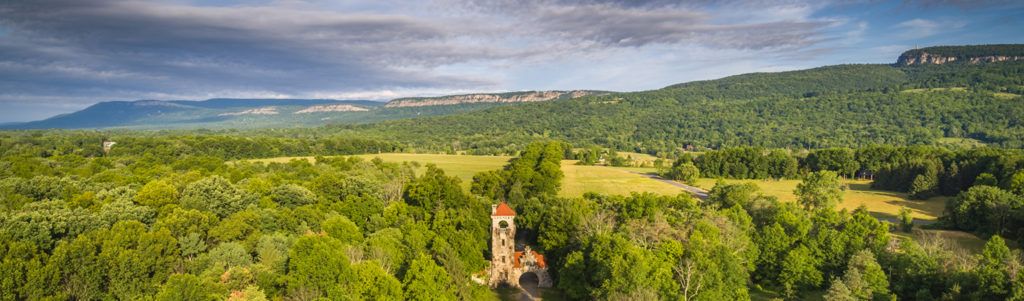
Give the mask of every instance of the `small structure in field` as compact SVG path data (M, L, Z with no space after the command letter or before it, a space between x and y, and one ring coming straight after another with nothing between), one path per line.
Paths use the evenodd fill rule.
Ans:
M109 152L114 144L116 144L116 142L110 141L105 141L102 143L104 152Z

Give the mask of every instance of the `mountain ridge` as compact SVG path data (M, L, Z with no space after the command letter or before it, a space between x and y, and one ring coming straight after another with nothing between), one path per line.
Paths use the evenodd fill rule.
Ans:
M430 97L411 97L394 99L385 104L384 107L411 107L445 105L452 105L472 103L506 103L535 102L576 98L586 96L611 93L606 91L582 90L561 91L559 90L552 90L548 91L526 91L499 93L479 93Z
M955 62L964 62L972 64L1019 60L1024 60L1024 45L1018 44L991 44L987 45L947 46L935 46L909 50L901 54L897 60L896 66L904 66L926 64L943 64Z

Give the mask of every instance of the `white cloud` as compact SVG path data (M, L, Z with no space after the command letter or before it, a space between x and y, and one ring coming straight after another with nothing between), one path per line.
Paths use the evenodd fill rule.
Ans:
M926 20L924 19L916 18L896 24L893 28L901 31L896 34L902 38L921 38L935 35L940 33L958 30L966 26L967 22L959 19Z

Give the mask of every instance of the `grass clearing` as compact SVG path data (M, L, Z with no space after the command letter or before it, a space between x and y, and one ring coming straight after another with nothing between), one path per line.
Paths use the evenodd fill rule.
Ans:
M909 200L906 193L870 189L870 180L846 180L849 188L844 194L844 200L838 205L838 209L854 210L862 205L866 206L873 216L885 218L896 218L899 208L904 206L913 209L913 218L923 220L933 220L942 215L948 197L936 197L926 200ZM797 184L801 183L801 180L766 181L762 180L727 180L729 184L736 183L751 182L758 185L762 194L777 197L780 201L795 202L797 198L793 193ZM708 178L700 178L696 186L706 190L712 189L717 180Z
M1017 94L1004 92L994 92L993 95L998 98L1005 99L1011 99L1016 98L1022 96Z
M512 157L510 156L482 156L460 155L434 154L390 153L383 153L379 154L373 154L353 155L367 160L371 160L378 157L387 162L401 163L402 162L418 162L421 167L414 169L418 176L425 170L427 164L434 164L445 171L446 175L459 177L462 181L462 187L468 192L474 175L481 171L500 169L507 164ZM315 163L314 157L279 157L275 158L247 160L253 162L273 163L286 163L294 159L307 160Z
M901 92L914 93L918 93L934 91L959 91L961 92L966 91L967 87L952 87L948 88L928 88L910 89L904 90Z
M632 172L647 173L656 173L656 168L588 166L574 165L576 160L563 160L561 168L565 176L559 196L568 197L578 197L587 192L615 195L627 195L631 192L649 192L666 195L676 195L684 192L682 189ZM870 181L862 180L847 180L849 188L844 194L844 201L838 205L839 209L853 210L862 205L866 206L875 217L895 218L901 205L912 209L914 218L922 220L933 220L942 215L947 197L937 197L923 201L907 199L906 193L876 190L870 189ZM445 170L446 174L458 177L462 180L462 187L468 191L473 176L480 171L500 169L513 157L507 156L481 156L434 154L384 153L376 154L355 155L368 160L378 157L387 162L419 162L421 167L416 170L417 174L421 174L427 164L432 163ZM801 180L764 181L760 180L724 180L728 183L752 182L760 186L760 193L777 197L780 201L795 202L797 197L792 193ZM255 162L269 162L286 163L294 159L314 161L313 157L281 157L275 158L248 160ZM715 185L716 179L702 178L697 181L696 186L709 191Z
M970 149L984 147L988 145L980 140L969 138L957 138L945 137L937 139L937 145L943 147L950 149Z
M628 195L632 192L650 192L667 195L676 195L684 192L680 188L636 174L628 172L631 170L643 173L653 173L657 171L653 168L613 168L602 166L588 166L574 165L577 160L562 160L561 168L565 176L559 196L568 197L580 197L586 192L593 192L613 195L617 194ZM462 181L462 187L468 192L474 175L478 172L503 168L513 156L486 156L431 154L392 153L368 154L354 156L370 160L379 157L386 162L419 162L421 166L415 170L417 174L422 174L427 164L432 163L444 170L447 175L459 177ZM314 157L279 157L274 158L247 160L251 162L276 163L285 163L296 159L314 162Z
M891 232L891 236L902 237L908 237L915 241L920 243L926 239L933 238L935 236L950 240L954 242L967 251L972 254L980 254L983 250L987 240L970 233L961 231L951 230L916 229L909 233L905 232ZM1012 249L1018 249L1019 245L1014 240L1006 239L1005 241L1008 247ZM926 236L933 236L931 237L924 237Z
M612 168L618 169L646 174L648 174L657 175L658 171L657 168L651 167L614 167Z
M664 195L677 195L684 192L681 188L640 175L628 171L633 169L646 170L641 168L613 168L602 166L596 166L574 165L577 160L563 160L561 168L565 175L559 195L565 197L580 197L586 192L593 192L612 195L628 195L632 192L651 192Z
M434 164L439 168L443 169L448 176L455 176L461 179L463 189L468 192L474 175L482 171L500 169L507 164L512 157L508 156L481 156L463 155L429 154L391 153L385 153L381 154L377 154L355 155L368 160L379 157L386 162L417 162L421 165L415 171L418 176L426 170L426 164Z

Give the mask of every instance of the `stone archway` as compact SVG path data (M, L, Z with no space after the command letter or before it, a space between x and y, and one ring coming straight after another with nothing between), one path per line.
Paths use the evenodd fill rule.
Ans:
M541 296L539 288L540 281L540 277L536 272L529 271L522 274L518 280L518 284L522 291L529 297L523 299L535 300L539 300Z

